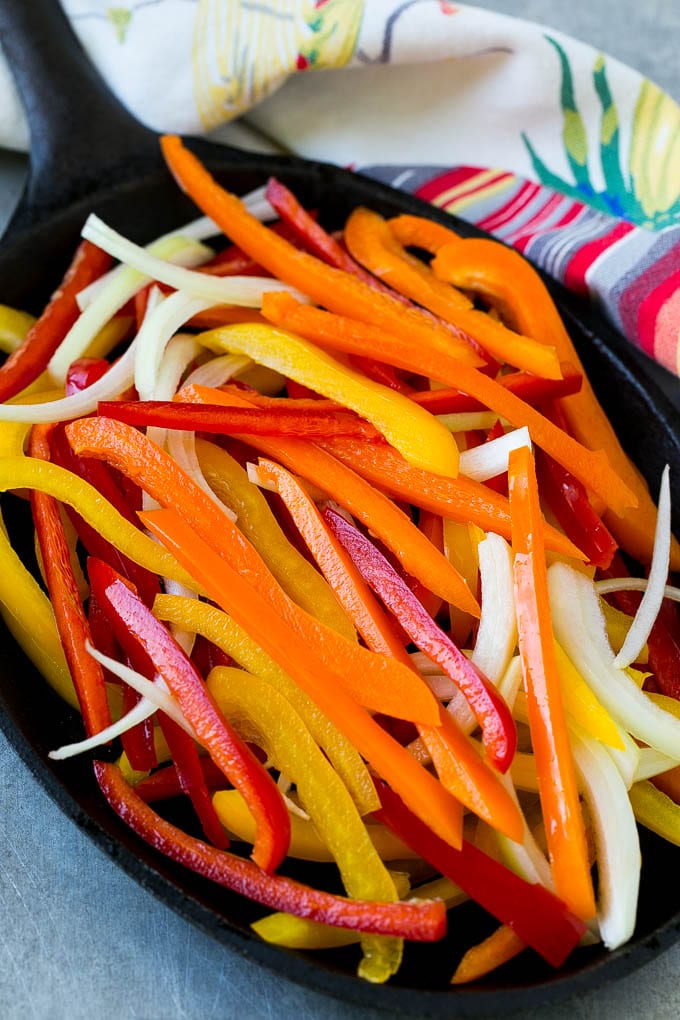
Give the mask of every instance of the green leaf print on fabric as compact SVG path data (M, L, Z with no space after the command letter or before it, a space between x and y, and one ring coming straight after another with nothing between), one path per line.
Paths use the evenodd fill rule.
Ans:
M124 44L128 28L131 22L132 12L129 8L119 7L112 7L107 9L107 16L115 31L117 40L119 44Z
M627 160L622 154L618 112L607 78L605 58L599 54L593 67L592 82L600 103L601 115L598 153L589 152L585 123L576 103L572 71L567 54L555 39L545 36L558 55L561 71L560 103L563 115L562 134L563 147L573 180L564 179L550 169L541 158L526 134L521 134L534 170L540 182L604 212L646 227L658 229L680 221L680 108L653 83L644 80L635 108L630 149ZM599 158L605 189L597 190L591 178L591 159Z

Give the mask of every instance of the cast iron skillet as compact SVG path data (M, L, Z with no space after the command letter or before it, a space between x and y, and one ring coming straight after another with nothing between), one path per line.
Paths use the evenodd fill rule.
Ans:
M679 850L643 833L644 864L638 927L632 943L611 954L599 947L577 951L564 969L556 975L529 951L482 983L453 991L447 982L456 960L473 938L486 934L492 925L474 906L457 909L448 938L440 944L409 947L401 973L386 987L374 987L354 977L355 950L312 955L282 950L257 941L247 925L263 912L245 900L213 886L166 860L137 839L109 810L95 787L88 761L51 763L47 751L82 735L78 717L51 693L6 632L0 644L0 724L30 770L66 813L115 861L144 886L216 939L286 977L355 1004L386 1009L391 1015L471 1016L504 1014L581 992L637 968L677 938L680 931L680 886L670 878L677 873ZM87 213L94 211L127 236L144 242L191 218L196 212L178 190L160 161L156 136L133 120L109 93L86 58L55 0L4 0L0 5L0 33L29 117L32 141L30 180L0 249L0 301L37 311L62 275ZM597 317L559 289L552 288L599 395L623 441L655 490L664 464L669 461L675 481L674 503L680 507L680 420L662 393L644 379L644 361ZM292 159L247 154L198 140L190 144L229 188L243 194L275 174L291 187L306 206L318 208L323 223L339 227L353 207L362 203L388 215L411 211L451 225L450 217L406 195L334 167ZM20 542L30 547L30 524L23 510L16 515L11 504L4 511ZM312 882L324 879L321 871L307 864L301 874ZM454 227L467 236L480 233L460 221Z

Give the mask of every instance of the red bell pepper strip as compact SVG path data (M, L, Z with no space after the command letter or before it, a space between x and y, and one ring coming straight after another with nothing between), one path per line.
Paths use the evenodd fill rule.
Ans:
M67 371L65 387L65 392L67 396L84 390L106 374L111 365L105 358L98 358L82 357L72 362Z
M157 766L158 762L155 748L153 719L150 717L145 720L126 730L121 736L121 742L125 753L132 768L141 772L149 771ZM122 684L123 714L127 714L139 701L141 697L138 692L128 685ZM95 642L95 646L100 650L104 650ZM108 620L105 616L107 628Z
M10 355L0 368L0 401L4 402L14 396L36 379L46 368L53 354L81 313L75 298L78 293L106 272L111 264L110 256L88 241L83 241L79 246L62 282L51 298L44 311L33 325L19 348Z
M100 604L109 617L117 640L136 668L147 675L157 673L162 676L187 720L193 727L197 737L230 781L240 790L256 822L256 836L252 854L253 860L266 871L274 871L286 855L290 836L289 816L280 793L270 776L222 715L194 666L163 624L157 619L119 575L101 560L90 559L88 569L91 585Z
M414 643L444 670L465 696L482 729L484 746L493 765L504 773L510 767L516 748L516 730L512 716L504 700L492 685L438 626L375 545L344 518L331 509L326 507L322 515L333 533L348 553L366 582L395 616Z
M303 411L286 406L284 401L278 407L238 407L230 408L215 404L189 404L178 401L151 401L107 401L99 403L99 414L137 426L142 425L219 434L270 435L314 439L334 435L353 436L372 441L381 441L381 436L373 426L355 414L344 410L319 408L308 408Z
M82 605L71 565L69 549L59 511L59 503L52 497L38 491L31 491L31 507L48 590L65 655L78 697L87 736L92 736L110 725L111 719L102 668L86 651L86 643L91 641L91 635L85 612ZM51 426L33 425L29 442L29 451L32 456L45 460L50 460L49 433Z
M169 763L134 785L134 789L137 795L148 804L171 799L179 796L184 792L175 763ZM226 784L224 774L208 756L199 756L199 766L202 772L204 781L209 790L224 789Z
M541 885L528 883L466 840L460 850L455 850L437 837L422 820L413 815L394 792L379 780L376 785L383 807L373 814L424 859L463 890L483 908L503 923L511 927L523 942L530 946L556 969L563 964L586 930L586 925L568 910L564 903Z
M198 750L193 740L179 725L163 713L158 712L158 721L173 760L181 789L190 799L197 815L206 838L215 846L221 849L227 849L230 844L228 836L217 815L200 762Z
M112 808L140 838L168 857L213 881L273 910L278 910L342 928L430 942L442 938L446 930L445 904L440 900L401 902L374 902L349 899L314 889L287 877L267 874L252 863L228 852L222 851L186 834L162 818L147 805L126 782L119 768L112 764L96 762L94 768L99 786Z
M496 382L532 406L537 406L545 400L570 395L579 391L583 380L583 375L568 362L561 362L562 379L548 379L523 371L510 372L497 378ZM443 389L416 391L409 393L411 399L435 414L442 414L488 410L487 406L481 401L454 388L448 387Z

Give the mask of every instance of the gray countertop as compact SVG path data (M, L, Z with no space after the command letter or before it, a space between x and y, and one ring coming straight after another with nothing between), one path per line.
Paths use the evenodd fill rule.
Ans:
M216 943L165 907L112 864L52 803L0 733L0 904L3 912L0 933L0 1015L9 1020L31 1018L57 1020L113 1020L120 1017L141 1020L198 1020L269 1017L378 1019L382 1015L340 1003L282 980ZM676 58L680 38L680 2L676 0L575 0L568 4L553 0L527 0L523 4L497 0L479 4L552 26L591 43L652 77L676 98L680 100L680 66ZM621 981L575 1000L521 1014L524 1020L582 1018L674 1018L680 1015L680 944ZM0 157L0 221L10 207L23 173L23 160ZM680 404L680 386L657 372L671 396Z

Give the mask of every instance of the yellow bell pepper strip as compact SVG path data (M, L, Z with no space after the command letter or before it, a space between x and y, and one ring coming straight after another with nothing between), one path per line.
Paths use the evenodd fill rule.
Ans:
M4 523L0 517L0 603L5 624L27 655L54 690L73 708L79 708L79 702L67 664L49 600L11 546Z
M461 475L453 480L414 468L387 445L367 444L337 437L321 444L327 452L378 488L400 499L458 522L476 524L485 532L494 531L507 539L511 538L511 514L507 498L483 484ZM583 555L566 536L545 522L541 522L541 529L547 550L583 561ZM351 510L339 495L332 497ZM299 469L299 473L309 477L304 470ZM383 539L382 535L370 528Z
M467 950L458 965L451 979L451 984L457 985L469 983L484 977L515 957L526 948L525 944L516 934L512 928L506 925L501 925L489 936L481 942Z
M561 399L560 405L566 415L571 433L585 446L595 451L604 451L613 470L638 500L624 515L604 499L613 512L604 514L605 522L623 549L640 562L649 563L651 559L656 516L656 509L643 479L624 451L588 380L576 350L548 291L536 270L518 253L497 242L487 239L470 238L457 241L440 249L432 265L435 273L449 282L478 291L495 302L508 321L523 332L555 347L560 359L571 362L585 375L580 392ZM680 570L680 545L674 542L671 554L671 569ZM589 486L588 477L581 477L580 481Z
M513 525L514 583L520 654L528 704L530 728L551 865L557 892L576 915L589 921L596 913L583 818L580 805L574 762L569 740L555 654L545 562L545 553L539 527L541 518L533 457L527 446L510 453L508 476Z
M6 354L11 354L21 345L29 331L36 321L34 316L27 312L0 304L0 351Z
M646 780L633 784L629 792L631 802L637 821L669 842L680 847L680 806L670 797L651 782Z
M419 530L402 510L376 487L366 482L357 471L350 470L318 445L293 439L256 437L248 437L249 444L318 487L357 518L390 549L399 560L407 573L417 578L431 590L449 602L464 607L474 615L479 615L479 608L463 581L446 558ZM187 386L179 394L182 399L200 401L206 399L231 403L247 404L246 397L239 397L232 391L226 393L198 386ZM380 444L379 449L392 450L387 444ZM397 454L400 463L408 463Z
M274 293L272 299L263 303L263 314L272 321L278 320L301 335L332 350L362 354L369 348L373 356L397 367L420 373L474 397L499 416L517 427L528 426L533 441L595 493L618 515L637 505L637 497L626 482L613 470L604 452L590 449L555 425L537 410L502 385L471 366L460 361L447 351L431 353L428 349L343 316L335 316L293 301L281 300L281 293ZM320 315L325 324L319 329Z
M447 476L455 476L458 469L458 448L451 434L436 418L401 394L369 379L341 363L331 355L292 333L269 326L250 324L228 326L200 334L197 338L199 343L218 354L228 351L250 357L324 396L331 398L369 421L409 462Z
M100 788L113 810L120 815L137 835L161 853L209 879L271 909L279 910L353 930L407 938L419 941L436 941L446 933L445 905L439 900L404 903L371 902L348 899L314 889L287 877L268 874L251 862L212 847L200 840L190 836L165 820L139 798L123 777L118 767L108 763L96 762L94 768Z
M458 825L451 823L451 816L457 812L456 802L440 783L415 761L406 750L384 731L349 693L343 683L329 683L328 671L320 659L313 643L307 644L279 616L259 588L252 587L227 561L217 557L209 545L173 510L160 510L143 514L144 523L160 540L188 565L207 587L209 596L236 620L270 656L282 666L315 702L321 711L331 719L373 767L398 790L416 813L424 813L430 824L445 840L456 842L459 837Z
M555 655L565 713L581 727L586 734L611 747L624 751L625 747L618 727L607 711L601 704L558 642L555 642Z
M89 654L86 647L91 640L90 631L71 565L69 548L60 515L58 503L54 498L35 489L31 494L31 509L41 553L46 584L66 659L77 693L86 733L88 737L106 728L112 722L102 668ZM29 443L30 452L45 460L49 459L49 430L42 426L34 426Z
M362 815L368 814L378 806L378 799L369 771L355 748L316 706L313 701L269 655L226 613L214 606L186 597L160 594L156 599L153 609L155 615L160 619L207 638L236 661L244 669L264 679L291 703L346 785Z
M555 349L528 336L524 336L510 329L484 312L476 309L464 294L437 278L428 265L406 251L393 234L387 222L377 213L362 206L353 210L345 224L344 237L349 251L357 261L398 292L403 294L451 325L457 334L499 361L531 372L538 376L559 379L561 374L559 362Z
M252 924L252 928L264 941L292 949L307 950L314 950L338 948L356 943L361 937L356 933L326 925L289 914L279 912L268 915ZM447 910L464 902L469 898L448 879L439 878L410 891L406 888L399 898L405 899L407 895L410 900L437 898L445 903ZM394 882L398 884L398 875Z
M450 329L432 320L428 313L416 308L408 308L398 299L388 294L379 292L354 276L330 266L308 253L299 250L253 217L239 199L219 186L195 156L185 148L179 137L167 135L161 139L163 155L178 184L220 227L234 242L279 280L292 284L319 304L339 314L349 314L362 321L372 323L401 337L417 350L425 345L438 349L448 349L471 365L481 365L483 361L469 344L459 340Z
M124 579L102 561L91 558L87 564L93 592L108 618L118 642L136 669L146 676L160 675L178 704L186 720L191 724L198 740L228 779L243 795L256 821L256 836L251 857L264 871L273 872L286 856L289 840L289 816L279 790L269 774L227 721L194 666L163 624L157 620Z
M5 401L19 393L45 370L52 355L80 313L76 299L77 293L106 272L111 263L111 258L99 248L87 241L83 241L79 246L71 263L62 281L39 318L31 327L21 345L11 354L0 368L0 401Z
M494 687L469 659L453 643L423 608L405 583L373 543L335 511L328 507L323 511L323 518L338 541L344 548L365 581L393 614L418 648L441 667L463 694L482 728L484 746L493 766L503 772L507 771L516 749L516 730L509 709Z
M322 572L370 650L395 657L410 667L411 663L402 641L385 612L378 603L351 558L325 522L313 501L298 480L284 468L272 461L260 458L257 470L257 482L273 489L281 498L303 539Z
M392 901L399 899L394 883L371 841L366 828L346 788L321 751L290 703L264 681L240 669L217 667L210 674L207 681L208 690L226 717L232 719L245 739L253 739L266 752L268 760L296 786L298 798L337 865L347 894L352 898ZM363 956L358 975L377 983L384 982L398 970L404 949L401 940L380 940L373 936L362 939Z
M426 823L413 814L394 791L379 782L378 787L382 808L374 814L442 874L453 882L499 921L511 927L519 937L554 967L560 967L578 943L586 928L585 923L572 913L561 900L538 883L533 884L525 881L465 839L459 851L442 842Z
M161 548L138 528L131 524L90 485L72 473L52 463L35 458L22 457L0 459L0 492L12 489L33 489L47 493L59 501L72 507L89 524L114 546L136 563L159 575L169 577L195 591L198 587L190 574L178 565L171 555Z
M230 435L237 433L248 435L280 435L308 439L313 439L330 435L347 435L377 441L379 436L375 429L360 417L337 409L311 408L301 411L284 405L272 408L252 407L227 408L220 405L184 404L179 401L101 401L98 407L98 414L137 426L154 426L183 430L198 431L209 434Z
M312 819L290 813L291 836L288 856L295 859L331 864L335 859L333 852L321 836ZM254 831L253 819L240 793L233 789L217 789L213 796L215 808L224 827L237 838L245 842L252 842ZM369 817L364 827L382 862L417 860L417 854L384 826ZM152 783L154 775L137 786L137 791L147 802L151 802L146 790L153 791ZM178 789L176 782L172 789Z
M219 499L236 514L236 524L251 542L283 589L301 607L350 640L355 640L356 636L353 626L328 585L302 554L289 542L259 489L249 481L247 473L229 453L213 443L196 438L196 450L202 472Z
M436 726L438 715L436 702L411 670L392 659L374 655L361 646L347 640L301 609L286 595L246 537L208 495L162 450L132 427L107 418L88 418L72 422L65 429L77 454L106 460L130 478L138 482L163 506L173 507L192 528L212 547L214 555L240 571L248 586L256 586L279 618L308 645L312 646L327 676L332 676L347 687L368 708Z

